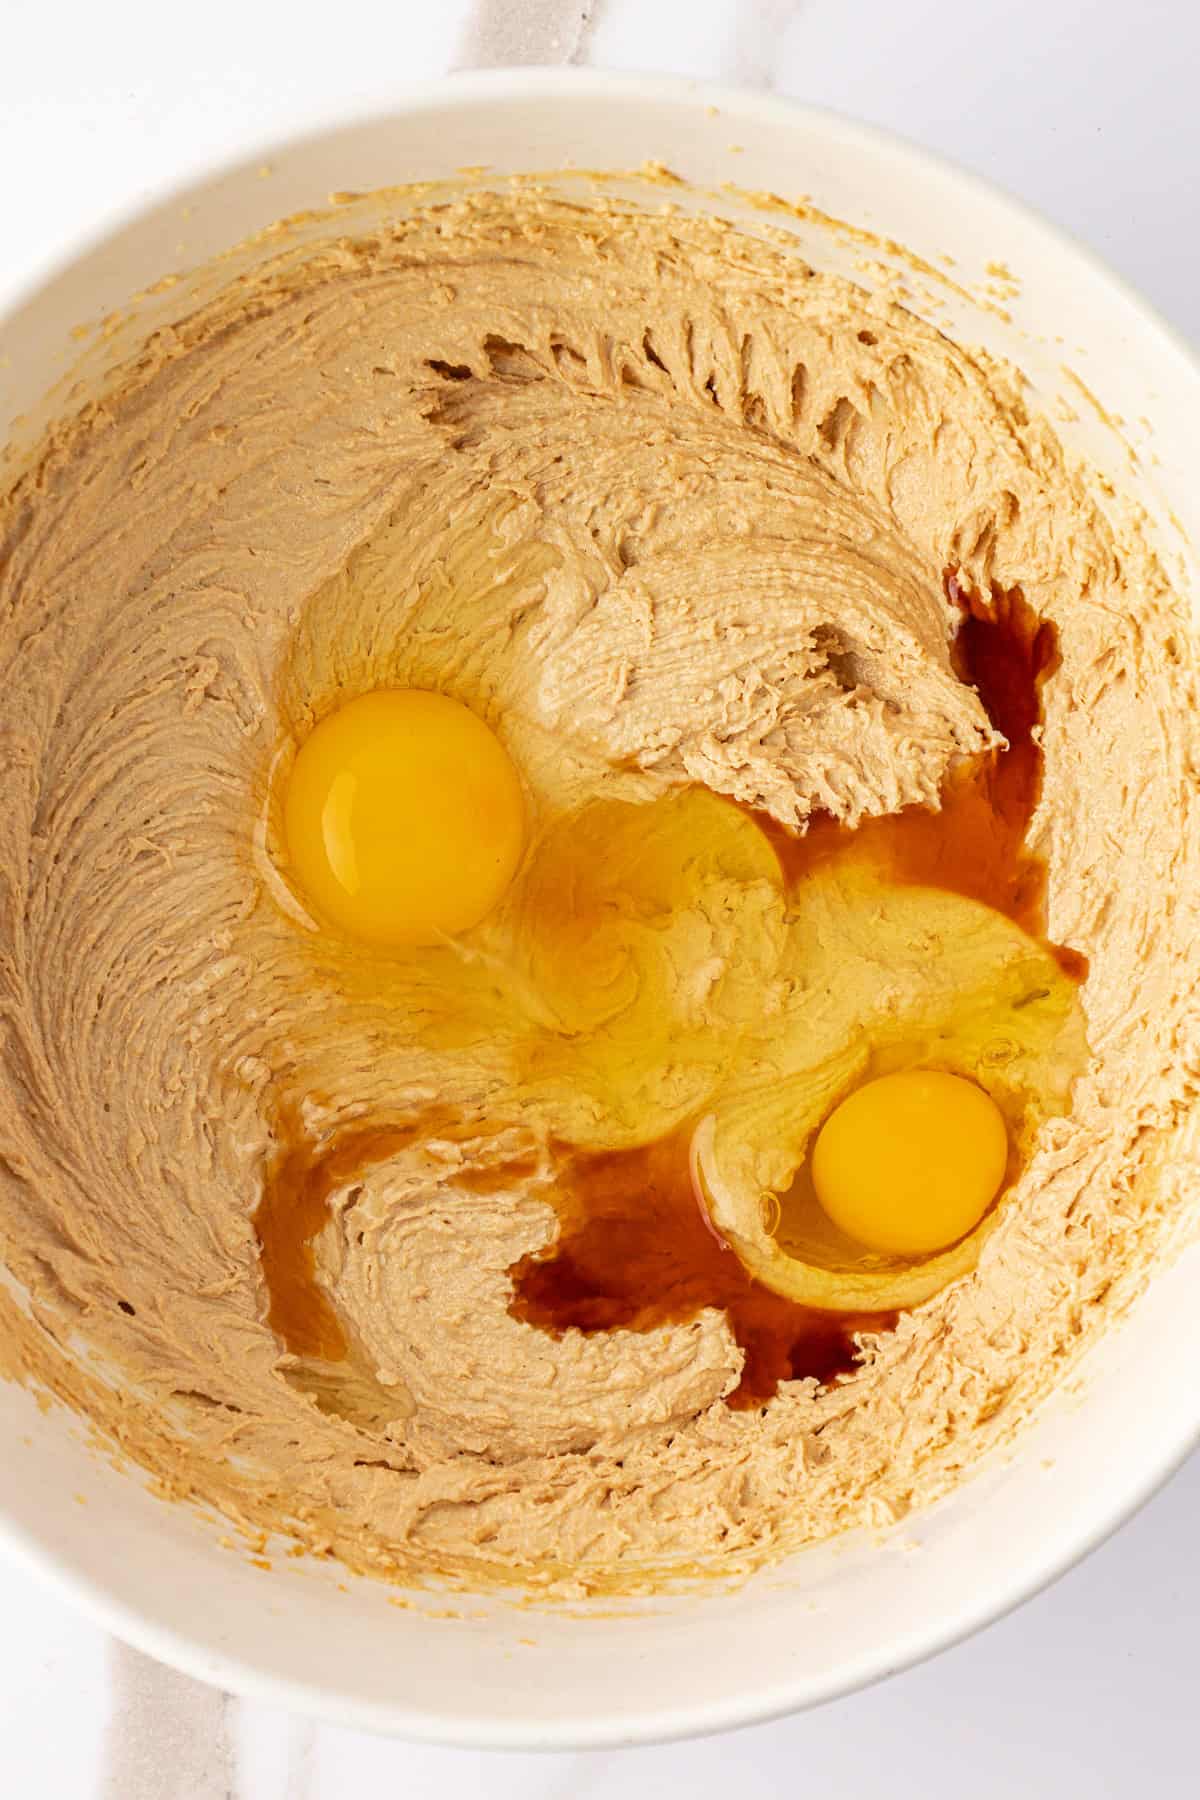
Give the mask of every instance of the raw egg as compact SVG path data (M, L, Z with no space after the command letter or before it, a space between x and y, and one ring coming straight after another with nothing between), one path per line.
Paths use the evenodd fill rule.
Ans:
M375 690L351 701L321 720L299 749L284 796L284 830L292 874L319 914L352 936L375 944L402 946L428 944L474 927L494 908L512 879L524 846L524 808L517 770L494 732L470 709L446 695L423 690Z
M878 1077L857 1089L838 1105L818 1133L810 1169L819 1205L843 1232L869 1249L902 1256L924 1255L944 1249L975 1229L1003 1182L1008 1156L1006 1121L992 1098L971 1079L943 1071L911 1070Z

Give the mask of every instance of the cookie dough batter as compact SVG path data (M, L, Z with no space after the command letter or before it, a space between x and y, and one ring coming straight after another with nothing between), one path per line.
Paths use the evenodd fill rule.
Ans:
M1196 1096L1200 871L1194 638L1153 554L1024 404L1018 378L904 310L717 221L558 198L528 187L425 206L375 233L278 254L146 347L99 402L55 429L0 506L0 997L0 1228L5 1263L31 1302L2 1301L5 1366L70 1401L176 1492L395 1578L629 1592L693 1575L735 1573L856 1524L886 1522L945 1491L1018 1424L1196 1210L1196 1176L1176 1153ZM1039 1138L973 1269L863 1341L860 1367L836 1384L786 1380L762 1406L731 1408L743 1355L719 1310L644 1331L551 1334L511 1314L512 1267L553 1239L547 1135L604 1150L695 1117L751 1024L764 1045L795 995L779 974L778 893L743 813L652 955L608 963L603 926L546 950L510 908L428 962L390 962L313 925L280 859L280 784L299 741L331 708L376 687L434 687L480 712L522 772L532 840L547 846L584 804L641 809L736 801L800 831L816 811L850 822L936 798L952 766L996 741L977 695L953 673L944 570L979 588L1016 585L1060 634L1062 665L1045 690L1045 785L1030 841L1048 860L1050 935L1087 955L1088 1070ZM312 1251L321 1316L353 1354L290 1351L271 1321L255 1214L289 1144L391 1128L363 1175L334 1176ZM654 886L644 843L615 862L604 864ZM564 838L558 875L588 866Z

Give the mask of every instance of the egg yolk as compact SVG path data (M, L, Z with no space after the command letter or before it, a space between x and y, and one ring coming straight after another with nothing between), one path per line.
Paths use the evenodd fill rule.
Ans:
M956 1243L976 1226L997 1193L1005 1173L1009 1145L1004 1120L994 1101L972 1080L942 1071L913 1070L884 1076L864 1084L840 1103L819 1131L810 1167L817 1199L829 1218L846 1234L872 1250L908 1256L927 1254Z
M512 879L523 849L523 799L516 769L496 736L476 714L448 696L423 690L376 690L347 703L316 726L297 754L284 797L284 829L292 873L318 912L349 934L372 943L395 946L427 944L473 927L493 909Z

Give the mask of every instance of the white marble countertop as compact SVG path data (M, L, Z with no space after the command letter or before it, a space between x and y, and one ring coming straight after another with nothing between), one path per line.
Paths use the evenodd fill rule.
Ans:
M208 0L199 18L143 0L80 9L66 0L14 1L4 12L5 103L0 110L0 165L5 169L6 276L33 276L106 220L238 149L358 108L383 109L396 85L474 63L569 62L673 72L766 86L892 127L1002 183L1087 241L1148 295L1193 342L1200 342L1200 248L1195 199L1200 142L1194 75L1200 63L1200 8L1179 0L643 0L342 0L331 10L267 0ZM421 1797L725 1796L739 1788L818 1790L842 1800L1110 1796L1194 1790L1194 1622L1200 1615L1200 1561L1193 1550L1200 1482L1198 1456L1129 1526L1047 1593L943 1658L813 1714L707 1742L609 1754L495 1756L409 1746L291 1719L204 1688L117 1645L16 1566L0 1568L0 1792L17 1800L337 1800L367 1790Z

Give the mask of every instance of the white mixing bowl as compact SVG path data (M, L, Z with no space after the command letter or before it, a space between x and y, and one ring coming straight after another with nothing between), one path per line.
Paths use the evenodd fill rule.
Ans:
M387 1588L313 1560L275 1557L268 1573L220 1537L229 1529L153 1497L138 1474L110 1467L76 1419L9 1384L0 1388L0 1539L125 1640L211 1683L339 1722L472 1746L568 1747L660 1739L757 1721L846 1692L940 1649L1022 1600L1092 1548L1163 1480L1200 1436L1200 1250L1189 1250L1159 1275L1128 1318L1108 1332L1005 1458L988 1464L949 1501L874 1540L859 1536L811 1551L739 1589L553 1615L494 1600L397 1604ZM990 344L1024 368L1043 407L1065 392L1079 416L1062 434L1148 507L1168 558L1187 562L1187 531L1200 543L1200 372L1184 348L1136 297L1082 251L1012 201L906 145L843 120L772 99L664 79L530 70L453 78L410 95L394 113L281 145L162 203L83 251L37 292L14 299L2 326L0 429L25 442L67 397L45 395L78 356L71 328L121 305L185 258L193 266L284 214L324 205L331 190L367 190L484 164L496 171L633 168L652 158L711 191L726 183L812 199L830 214L889 235L935 264L949 252L955 280L979 295L1001 265L1021 280L1006 321L967 294L943 291L935 318L962 339ZM129 334L179 313L193 293L186 282L139 302L136 326L96 339L84 362L85 387L129 349ZM810 262L853 270L864 245L808 219L790 222ZM1134 466L1124 445L1061 370L1069 362L1111 414L1154 424L1148 453ZM924 311L933 280L912 275L913 305ZM711 204L743 217L732 196Z

